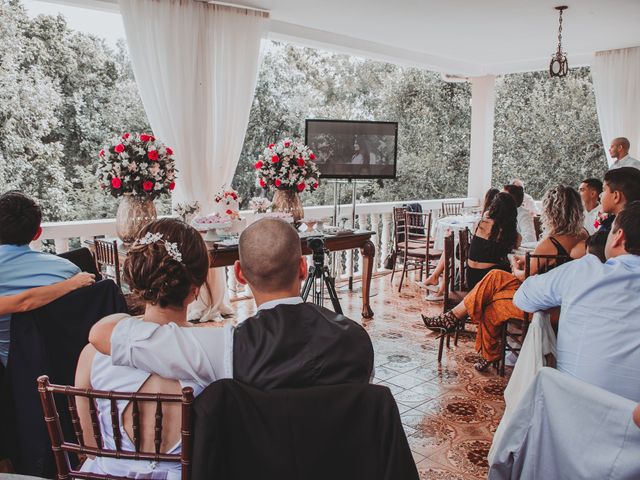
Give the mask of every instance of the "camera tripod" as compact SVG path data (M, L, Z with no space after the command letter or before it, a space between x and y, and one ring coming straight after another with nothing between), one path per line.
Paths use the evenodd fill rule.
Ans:
M313 286L313 293L312 302L319 306L323 306L324 296L324 291L326 286L335 313L339 314L343 313L340 305L335 287L334 280L331 276L329 269L324 263L324 254L323 250L314 250L313 255L313 264L309 268L308 276L302 288L301 295L302 299L306 302Z

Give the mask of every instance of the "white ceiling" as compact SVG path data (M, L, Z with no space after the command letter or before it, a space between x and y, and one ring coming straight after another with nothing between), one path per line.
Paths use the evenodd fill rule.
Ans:
M640 0L397 0L393 2L382 0L224 0L230 4L260 8L271 11L271 37L295 42L448 73L467 75L497 74L546 69L551 55L556 49L558 16L554 6L562 4L570 6L564 13L563 48L567 53L570 66L588 65L594 52L640 45ZM112 9L117 8L117 0L47 0L80 6L95 6Z

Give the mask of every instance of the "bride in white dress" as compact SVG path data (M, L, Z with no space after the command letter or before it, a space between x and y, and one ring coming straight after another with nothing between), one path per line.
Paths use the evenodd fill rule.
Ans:
M187 321L187 306L196 298L208 272L208 251L202 237L196 230L180 221L172 219L161 219L150 224L141 231L141 238L130 248L124 268L124 278L134 292L138 293L146 302L145 314L140 321L148 322L151 330L155 324L175 323L175 328L191 328ZM133 368L112 365L111 358L96 351L93 346L87 345L81 354L76 374L76 387L110 391L179 394L184 386L192 387L196 396L207 386L164 378ZM145 461L97 457L88 459L82 466L82 471L144 479L180 479L180 463ZM180 453L181 406L177 404L163 404L163 433L161 453ZM141 451L154 451L155 404L151 402L140 402L141 438ZM131 406L125 401L117 401L123 450L134 451ZM110 404L108 400L97 400L97 410L105 448L116 450L111 420ZM87 400L78 397L77 402L86 446L95 446ZM127 316L119 314L111 316L115 321ZM194 334L207 328L193 328Z

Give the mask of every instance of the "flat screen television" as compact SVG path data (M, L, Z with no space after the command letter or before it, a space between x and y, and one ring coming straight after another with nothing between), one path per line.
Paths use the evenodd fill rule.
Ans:
M396 177L397 141L398 122L392 122L307 119L305 129L305 142L316 156L316 163L323 178L348 179L376 179L381 178L392 179Z

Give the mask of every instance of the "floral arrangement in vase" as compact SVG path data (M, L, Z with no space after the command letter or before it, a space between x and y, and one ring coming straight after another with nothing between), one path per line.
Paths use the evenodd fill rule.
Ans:
M120 138L116 140L109 146L101 150L98 155L99 159L98 178L100 187L106 192L115 197L119 197L128 193L137 196L147 197L152 200L169 193L175 188L176 172L172 149L166 146L150 134L124 133Z
M174 212L182 221L186 223L190 223L193 218L197 215L200 210L200 204L197 200L192 202L178 203L174 208Z
M265 197L253 197L249 202L249 206L251 210L255 213L266 213L271 206L271 201Z
M275 143L267 146L254 165L256 170L259 186L264 189L275 188L279 190L291 190L299 192L317 190L320 173L314 162L316 157L312 151L299 140L293 140L289 138L285 138Z

